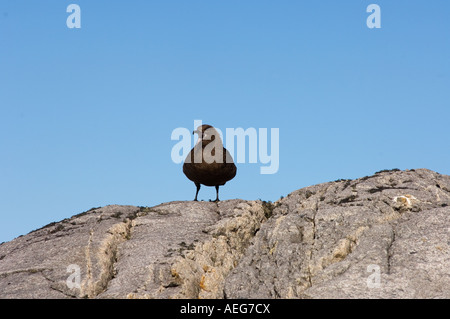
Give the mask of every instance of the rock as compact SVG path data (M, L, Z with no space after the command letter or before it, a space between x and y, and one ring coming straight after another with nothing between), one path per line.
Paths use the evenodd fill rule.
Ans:
M355 180L345 180L308 187L294 192L276 203L273 215L261 228L239 264L226 278L225 291L228 298L449 298L450 270L450 178L428 170L421 169L406 171L388 171Z
M65 297L94 298L223 298L224 277L236 266L262 222L266 219L262 201L229 200L217 203L201 202L172 202L153 207L141 207L113 205L91 210L60 222L52 224L0 246L0 298L61 298ZM80 287L69 288L67 281L71 264L80 270Z
M449 254L450 244L450 177L425 169L400 171L396 170L379 172L372 176L353 180L341 180L303 188L272 204L260 201L229 200L216 203L206 202L171 202L152 207L119 206L113 205L94 209L52 224L0 245L0 298L450 298Z

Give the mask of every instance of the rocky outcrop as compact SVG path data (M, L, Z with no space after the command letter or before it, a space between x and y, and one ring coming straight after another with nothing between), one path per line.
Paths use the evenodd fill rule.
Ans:
M50 225L0 245L0 298L450 298L450 177L424 169L402 171L383 171L372 176L353 180L341 180L300 189L274 203L259 201L229 200L217 203L205 202L171 202L152 207L119 206L113 205L94 209Z
M427 170L383 172L355 180L344 180L308 187L292 193L277 203L272 218L264 224L241 262L228 276L225 288L226 294L231 298L386 298L450 298L450 255L450 178Z

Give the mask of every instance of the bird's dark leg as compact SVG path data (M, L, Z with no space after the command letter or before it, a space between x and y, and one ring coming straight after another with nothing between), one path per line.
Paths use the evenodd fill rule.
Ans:
M214 202L218 202L219 200L219 186L217 185L215 186L216 190L216 198Z
M194 201L198 201L197 199L198 193L200 189L201 185L200 183L195 183L197 189L196 190L196 194L194 200Z

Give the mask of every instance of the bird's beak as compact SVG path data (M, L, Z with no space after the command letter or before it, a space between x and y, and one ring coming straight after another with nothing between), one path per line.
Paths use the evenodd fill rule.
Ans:
M196 134L200 135L200 132L198 130L194 130L192 133L193 135Z

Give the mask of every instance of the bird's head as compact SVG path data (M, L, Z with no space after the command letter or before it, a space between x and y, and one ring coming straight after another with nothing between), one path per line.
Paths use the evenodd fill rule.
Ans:
M201 141L203 146L203 147L215 140L220 141L220 136L216 129L210 125L205 124L200 126L195 130L194 129L193 134L198 134L199 139L197 143Z

